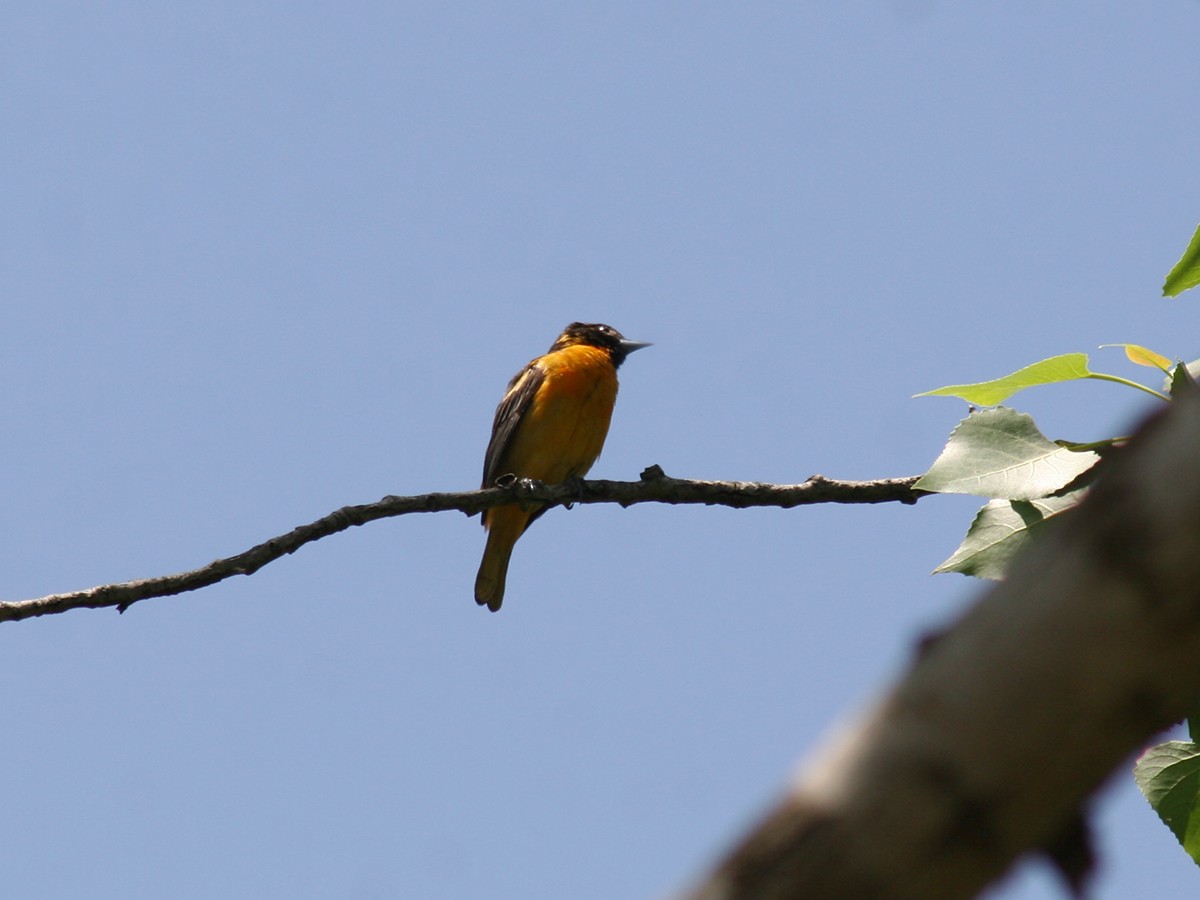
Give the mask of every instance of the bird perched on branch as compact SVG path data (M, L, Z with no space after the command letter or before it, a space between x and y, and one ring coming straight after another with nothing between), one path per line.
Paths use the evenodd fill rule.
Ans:
M491 437L485 457L482 487L491 487L504 474L556 485L583 477L599 456L607 434L618 389L617 370L627 355L650 344L628 340L608 325L576 323L569 324L545 354L533 360L511 380L495 414ZM546 509L542 506L505 505L484 511L482 521L489 534L475 584L475 601L495 612L501 608L510 557L515 543L528 526Z

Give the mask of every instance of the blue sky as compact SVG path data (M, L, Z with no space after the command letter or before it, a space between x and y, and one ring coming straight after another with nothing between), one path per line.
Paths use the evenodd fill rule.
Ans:
M0 278L7 312L0 336L4 453L0 598L16 599L193 568L353 502L476 486L493 410L509 377L572 320L603 321L656 346L629 359L599 478L631 479L653 462L678 477L782 481L919 474L934 460L963 405L910 395L939 385L992 378L1054 353L1085 350L1108 372L1142 374L1098 344L1128 340L1194 359L1195 300L1160 300L1160 282L1198 222L1197 4L896 2L827 4L6 4L0 27ZM0 626L6 683L5 890L23 898L660 897L689 883L774 797L799 761L839 719L866 704L907 661L915 639L971 602L978 584L928 572L954 549L977 504L936 497L911 507L754 510L589 507L547 514L518 545L501 614L480 611L470 597L484 532L457 513L384 521L322 541L255 574L183 597ZM1100 899L1194 894L1200 876L1121 773L1099 806ZM1085 383L1017 397L1051 436L1086 441L1124 430L1146 409L1144 394ZM1034 863L993 893L994 900L1060 897L1055 880Z

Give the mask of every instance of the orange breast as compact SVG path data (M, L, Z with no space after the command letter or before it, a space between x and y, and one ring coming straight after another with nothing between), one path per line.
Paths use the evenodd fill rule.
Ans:
M616 372L607 353L595 347L577 345L549 354L540 361L546 378L521 421L504 456L500 470L549 483L560 483L572 477L584 476L600 454L609 426L618 388Z

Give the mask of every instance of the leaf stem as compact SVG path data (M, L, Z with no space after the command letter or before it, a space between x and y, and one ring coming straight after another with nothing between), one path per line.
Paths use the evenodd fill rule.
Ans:
M1087 443L1079 443L1062 440L1056 440L1055 443L1062 447L1076 452L1087 451L1092 451L1109 448L1126 443L1130 439L1126 436L1109 438Z
M1170 402L1170 397L1167 395L1137 382L1118 376L1101 373L1090 372L1084 377L1100 380L1110 381L1138 389L1148 393L1164 401Z

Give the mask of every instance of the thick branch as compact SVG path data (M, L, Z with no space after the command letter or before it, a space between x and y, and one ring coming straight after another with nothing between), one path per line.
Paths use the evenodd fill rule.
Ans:
M1062 847L1090 793L1157 733L1195 711L1200 693L1200 476L1195 457L1200 441L1200 391L1193 391L1141 429L1078 508L1062 514L1016 562L1006 582L991 591L944 634L926 641L907 675L877 704L826 746L774 811L740 844L692 896L693 900L877 898L883 900L973 897L1028 850Z
M583 481L569 485L546 485L525 481L484 490L386 497L375 503L345 507L242 552L191 571L24 600L0 602L0 622L13 621L81 608L117 607L122 612L138 600L174 595L203 588L236 575L247 575L311 542L368 522L413 513L455 510L473 515L492 507L514 502L559 505L574 503L618 503L624 506L645 502L718 505L740 508L770 506L786 508L815 503L913 503L923 492L912 490L916 477L857 482L831 480L815 474L802 484L782 485L748 482L694 481L668 478L657 465L644 471L639 482Z

